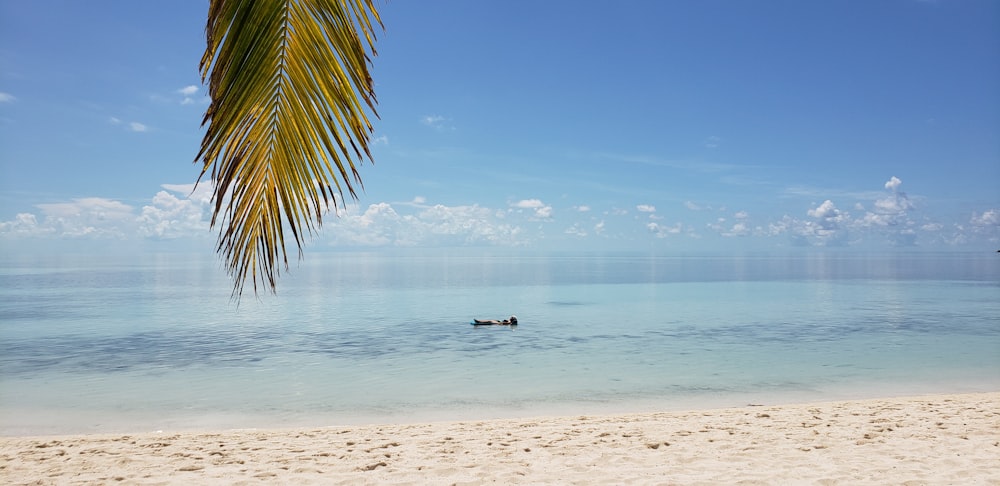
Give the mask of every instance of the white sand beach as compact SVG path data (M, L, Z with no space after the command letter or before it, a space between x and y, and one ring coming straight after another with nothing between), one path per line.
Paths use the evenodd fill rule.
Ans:
M925 484L1000 485L1000 396L1000 392L735 408L686 412L310 428L291 430L249 430L0 438L0 477L5 484L660 484Z

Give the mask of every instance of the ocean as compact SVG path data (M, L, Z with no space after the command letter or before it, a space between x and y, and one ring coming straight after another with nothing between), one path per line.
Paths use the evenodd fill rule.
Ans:
M895 253L803 252L777 254L717 255L562 254L424 254L417 252L352 253L312 252L279 280L278 295L247 293L238 304L230 299L231 285L214 257L168 254L116 259L81 255L5 256L0 261L0 435L136 432L185 429L269 428L553 415L639 412L921 394L1000 390L1000 254L904 252ZM516 314L519 326L470 326L471 318L500 319Z

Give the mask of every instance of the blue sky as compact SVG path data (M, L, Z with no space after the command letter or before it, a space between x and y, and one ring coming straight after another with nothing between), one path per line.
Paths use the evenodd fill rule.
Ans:
M386 29L379 37L373 71L381 118L375 122L375 163L360 168L366 191L325 222L311 249L482 248L682 252L821 248L995 251L1000 242L1000 3L986 0L780 1L479 2L430 0L378 2ZM49 1L0 3L0 244L9 250L33 248L146 249L197 248L211 253L213 242L206 191L190 192L200 168L192 162L200 142L207 99L196 68L204 47L205 2Z

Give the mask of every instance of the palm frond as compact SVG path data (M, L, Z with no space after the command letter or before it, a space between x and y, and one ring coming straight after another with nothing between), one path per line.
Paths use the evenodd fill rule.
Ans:
M357 199L356 187L364 188L356 165L371 159L369 145L372 128L366 111L376 115L373 85L369 72L370 54L374 55L375 23L382 25L372 0L211 0L206 29L207 46L200 65L203 82L208 82L211 101L202 123L208 126L196 159L204 165L199 180L210 170L214 185L212 226L220 225L217 249L234 281L233 296L239 298L248 279L257 293L259 283L274 292L281 265L288 269L288 257L284 239L285 229L292 233L301 259L304 240L321 226L324 208L337 206L337 194L343 202L344 192Z

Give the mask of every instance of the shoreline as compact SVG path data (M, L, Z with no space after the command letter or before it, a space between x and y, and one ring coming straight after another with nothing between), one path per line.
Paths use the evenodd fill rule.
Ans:
M14 484L159 483L229 484L247 482L290 484L481 483L673 483L682 484L807 482L845 484L913 481L917 484L1000 484L1000 392L988 392L751 406L684 411L498 419L271 429L194 430L138 433L0 437L1 475Z
M180 433L215 432L233 430L278 430L376 425L404 425L422 423L510 420L579 415L625 415L737 408L753 405L779 406L888 398L989 393L1000 390L1000 380L980 378L972 380L945 383L940 380L916 383L855 382L849 385L806 390L770 390L675 395L611 400L576 400L508 405L484 403L432 408L422 407L389 411L355 411L350 413L292 409L266 413L243 410L211 409L195 410L123 411L92 410L73 408L18 408L0 407L0 438L161 433L165 431Z

